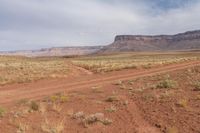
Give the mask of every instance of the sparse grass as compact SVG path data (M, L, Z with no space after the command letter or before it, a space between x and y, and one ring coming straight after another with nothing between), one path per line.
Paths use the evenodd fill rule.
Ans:
M57 58L59 59L53 58L32 58L18 57L0 56L0 70L1 68L0 75L0 85L2 85L14 83L20 83L29 82L46 78L54 78L63 77L67 76L69 72L68 68L63 59Z
M25 105L29 103L29 100L27 99L22 99L18 101L18 104L21 105Z
M176 88L177 86L177 82L173 80L167 79L166 79L162 81L156 85L156 88L160 88L163 89L161 88L165 89Z
M174 95L174 93L167 91L163 92L165 93L160 94L159 98L162 100L167 99Z
M60 113L62 109L62 106L58 103L53 103L52 108L52 109L58 113Z
M57 102L55 101L59 100L59 96L55 95L51 96L50 97L51 102Z
M106 55L100 56L91 56L83 57L72 60L73 64L77 65L86 69L90 70L94 72L102 72L115 71L123 69L134 69L141 68L148 69L154 66L159 65L174 63L181 62L189 60L196 60L199 56L199 54L191 53L170 53L166 54L158 53L150 54L146 53L137 54L139 53L123 53L121 54Z
M51 96L50 97L50 101L54 103L56 102L59 103L63 103L69 101L69 96L65 94L59 94Z
M48 119L45 119L45 122L41 124L41 128L43 132L48 133L62 133L64 130L64 119L60 121L56 122L52 122L52 120L50 123Z
M26 133L27 129L28 131L29 126L26 124L19 122L18 127L17 125L18 130L17 128L17 133Z
M132 89L131 92L134 93L140 93L144 92L145 88L143 87L136 89Z
M65 95L61 95L60 97L60 101L63 103L68 101L69 99L69 97Z
M135 83L131 80L129 80L128 83L129 85L133 85Z
M188 100L184 99L180 99L176 104L177 106L185 108L188 106Z
M47 107L44 103L40 103L39 106L39 111L43 114L47 111Z
M99 122L105 125L110 125L112 122L113 121L107 118L105 118L103 113L98 113L87 115L86 115L82 112L77 112L79 113L75 113L72 118L75 119L77 119L81 121L84 127L87 127L92 124Z
M147 64L146 64L142 66L144 69L150 69L152 67L151 64L151 63Z
M123 89L127 89L127 88L124 84L122 85L120 85L120 89L125 90Z
M149 93L145 94L143 94L142 98L146 101L153 101L155 98L156 100L156 98L155 94Z
M6 112L6 109L2 107L0 107L0 118L4 116Z

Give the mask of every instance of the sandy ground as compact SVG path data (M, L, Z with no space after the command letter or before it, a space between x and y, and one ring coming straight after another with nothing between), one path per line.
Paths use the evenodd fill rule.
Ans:
M0 118L0 131L4 133L22 132L33 133L51 132L44 129L44 125L48 125L47 120L54 124L50 127L58 127L59 124L65 128L60 132L69 133L157 133L161 132L170 133L196 133L200 132L200 104L198 99L199 91L194 91L191 82L200 79L200 62L196 61L177 64L173 64L161 67L157 67L149 69L144 69L126 70L101 74L93 74L79 68L73 68L81 72L74 71L74 75L64 79L46 80L38 81L33 83L8 85L0 87L0 104L8 109L4 117ZM166 75L170 75L172 79L178 82L179 86L175 89L152 89L152 86L162 80ZM30 106L27 104L18 104L21 99L28 99L37 100L38 104L45 105L45 112L42 111L24 112ZM112 122L108 125L98 120L87 125L87 128L84 124L84 120L91 115L97 113L103 115L104 120L108 119ZM69 100L62 102L56 102L57 109L54 108L54 103L45 99L50 96L58 93L62 93L66 94ZM82 112L83 117L74 118L75 114ZM179 101L188 100L180 107ZM120 81L120 84L115 83Z

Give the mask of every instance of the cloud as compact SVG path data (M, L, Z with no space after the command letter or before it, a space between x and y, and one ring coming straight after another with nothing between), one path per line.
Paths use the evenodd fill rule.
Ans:
M193 29L198 29L200 26L200 2L193 0L168 0L166 3L166 0L147 0L72 0L58 0L60 1L52 0L14 0L11 2L7 0L0 0L0 50L31 49L35 49L44 47L61 46L90 45L105 45L111 43L113 40L115 35L120 34L173 34L175 33Z

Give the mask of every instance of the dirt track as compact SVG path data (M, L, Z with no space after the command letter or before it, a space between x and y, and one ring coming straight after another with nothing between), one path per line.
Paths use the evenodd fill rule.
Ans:
M80 90L78 89L93 87L91 86L96 86L105 84L112 83L118 80L123 80L134 79L139 77L150 76L154 75L168 72L172 71L179 70L195 66L200 65L200 61L195 61L191 62L187 62L178 64L174 64L161 67L143 70L126 70L117 72L113 72L106 74L100 74L88 75L75 78L77 79L70 78L58 80L40 81L39 82L23 84L11 85L0 87L0 104L10 104L18 101L18 100L27 98L30 99L39 99L46 96L56 93L67 91Z

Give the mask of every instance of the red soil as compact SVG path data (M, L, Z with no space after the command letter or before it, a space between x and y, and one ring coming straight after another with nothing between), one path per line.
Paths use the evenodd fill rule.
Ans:
M200 62L197 61L193 62L187 62L179 64L173 64L157 68L136 70L125 70L116 72L112 72L104 74L96 74L90 75L86 74L79 77L77 76L65 79L49 80L45 80L32 83L3 86L0 89L0 104L8 108L9 112L1 119L0 117L0 131L3 133L12 133L17 131L19 127L15 122L27 123L29 127L26 132L30 133L36 132L38 133L42 132L41 127L46 117L51 123L64 119L65 128L63 132L70 133L145 133L157 133L162 132L175 133L179 132L190 133L196 133L200 132L199 113L200 115L199 100L195 100L199 92L194 91L188 80L194 81L200 79L200 68L194 66L200 66ZM62 108L60 112L52 111L52 104L42 100L37 102L46 104L48 108L44 115L36 111L37 112L28 113L16 118L13 116L13 112L22 110L27 106L15 104L20 100L25 98L30 99L39 100L59 92L65 92L69 97L69 101L59 104ZM87 115L97 113L103 113L105 117L111 119L114 123L106 126L100 123L96 123L92 124L87 128L80 124L79 120L72 119L72 116L67 114L75 113L82 111ZM148 86L155 85L158 81L162 80L165 73L168 73L173 80L177 81L179 85L178 89L167 90L165 89L152 89ZM185 108L176 106L177 102L182 99L188 99L188 107ZM119 101L109 102L104 101L111 96L117 96L118 100ZM105 110L112 106L116 107L116 112L111 113ZM114 85L113 83L120 80L126 81L121 85ZM100 86L101 91L92 89L95 86ZM128 80L132 80L133 84L130 84ZM186 71L188 68L192 72ZM140 89L144 87L146 89Z
M200 65L200 61L195 61L191 62L187 62L178 64L174 64L157 68L136 70L127 70L115 72L113 72L106 74L101 74L89 75L87 74L84 76L74 78L73 75L71 78L46 81L41 81L33 83L22 84L18 84L0 87L0 104L7 104L12 103L15 101L26 98L31 99L37 99L57 93L65 91L78 90L84 88L106 84L112 83L112 82L120 80L127 80L142 77L160 74L187 68Z

